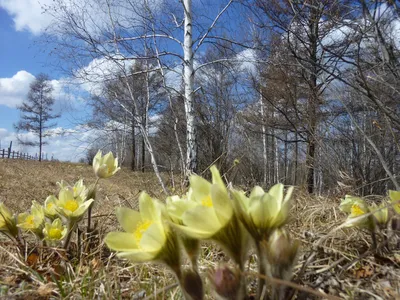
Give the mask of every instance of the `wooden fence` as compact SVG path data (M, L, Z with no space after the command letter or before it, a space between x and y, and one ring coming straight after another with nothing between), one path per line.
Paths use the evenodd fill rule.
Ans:
M36 153L35 156L27 154L29 153L24 153L17 151L11 151L8 149L3 149L1 150L0 151L0 158L16 159L33 160L38 160L38 156Z

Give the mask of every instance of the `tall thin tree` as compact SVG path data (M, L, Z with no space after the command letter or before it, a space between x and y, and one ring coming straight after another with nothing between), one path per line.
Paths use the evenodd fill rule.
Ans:
M21 111L20 121L14 125L17 132L24 131L30 132L37 136L38 141L26 140L22 139L19 135L18 139L19 143L26 146L39 146L39 161L42 161L42 147L48 143L43 139L50 135L50 134L47 130L57 125L54 123L48 123L53 119L57 118L61 115L56 114L52 114L54 102L55 101L52 95L54 89L47 74L40 73L30 85L30 89L27 96L27 100L17 107Z

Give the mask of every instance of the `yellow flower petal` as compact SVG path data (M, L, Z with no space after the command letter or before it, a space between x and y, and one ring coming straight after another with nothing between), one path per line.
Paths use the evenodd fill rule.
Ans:
M202 200L210 195L211 189L211 184L206 180L201 177L196 175L193 175L189 177L191 188L191 193L194 199L191 199L201 204Z
M220 224L225 225L232 217L233 213L233 209L231 201L227 193L227 192L226 188L221 188L221 186L216 184L213 184L211 188L211 198L213 203L214 209L215 212L219 220Z
M118 221L126 232L132 233L136 230L138 223L142 222L141 216L139 212L128 208L122 207L118 207L116 210L116 214Z
M212 166L211 166L210 170L212 174L212 183L215 184L219 185L222 190L223 188L223 191L227 192L227 190L225 184L220 175L220 173L216 166L214 165Z
M182 219L184 224L188 227L195 229L201 229L201 231L208 232L208 236L210 237L216 233L221 228L221 224L218 219L215 212L214 208L207 207L198 205L197 207L190 209L184 213Z
M137 263L143 262L147 262L155 259L159 253L158 251L145 251L138 249L136 250L130 250L126 252L121 252L117 254L118 257L125 258Z
M130 251L138 248L138 243L137 245L136 240L134 237L133 233L123 232L111 232L107 234L105 238L105 242L110 249L117 251Z
M160 211L157 210L155 206L155 200L152 199L147 193L143 192L142 192L139 198L139 204L140 214L143 220L151 220L155 221L160 219Z
M166 236L164 230L161 223L155 222L149 226L145 232L144 232L139 245L139 248L145 249L151 251L160 251L164 245L166 241Z

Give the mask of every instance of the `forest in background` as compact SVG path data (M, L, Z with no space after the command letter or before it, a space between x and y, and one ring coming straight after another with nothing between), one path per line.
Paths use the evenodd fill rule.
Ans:
M171 1L106 0L85 2L56 0L47 10L55 19L43 39L44 44L55 44L54 54L64 62L65 71L93 88L88 100L94 113L85 125L100 132L88 153L89 160L99 148L115 152L122 162L133 170L154 171L166 193L169 189L159 174L164 171L180 179L193 172L199 173L215 163L233 184L270 186L277 182L305 187L310 193L386 194L386 189L400 189L397 180L399 155L400 43L400 1L327 1L305 0Z

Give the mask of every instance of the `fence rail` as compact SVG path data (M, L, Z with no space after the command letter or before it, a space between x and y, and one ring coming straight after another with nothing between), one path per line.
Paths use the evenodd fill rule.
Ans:
M24 153L17 151L10 151L7 149L3 149L1 150L0 151L0 158L13 159L35 160L38 160L38 155L29 155L28 153Z

